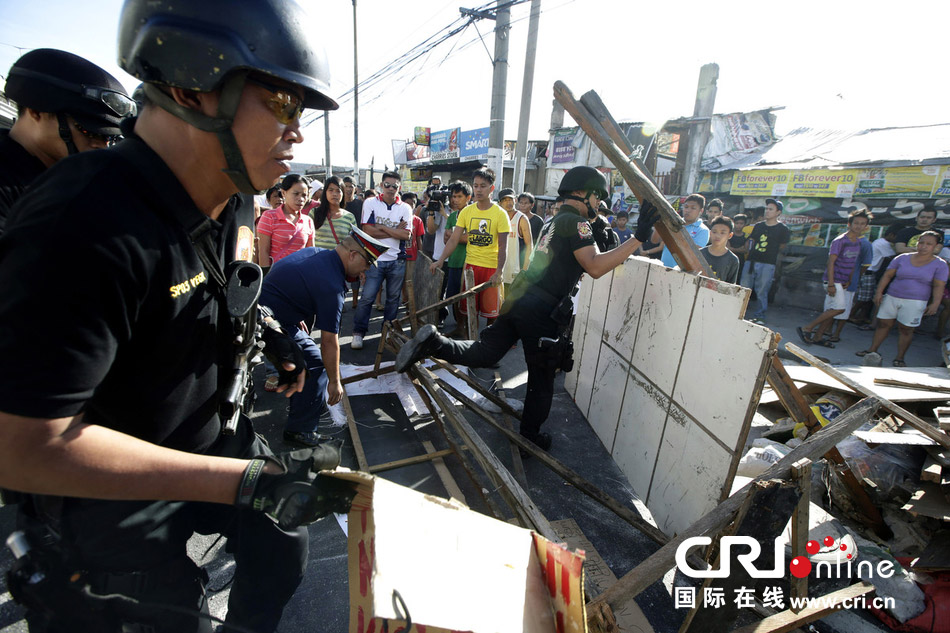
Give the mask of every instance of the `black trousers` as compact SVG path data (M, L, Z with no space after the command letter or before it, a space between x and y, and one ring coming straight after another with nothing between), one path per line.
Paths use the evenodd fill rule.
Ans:
M235 557L234 576L230 591L226 621L262 633L275 631L285 606L302 580L308 557L309 537L305 527L285 532L263 513L221 504L185 502L121 502L67 498L58 527L62 535L61 546L70 569L85 570L94 594L123 594L147 604L138 609L124 605L104 605L120 614L119 621L141 623L149 631L175 633L212 630L209 620L151 605L170 605L190 611L200 610L205 600L202 573L187 557L186 542L194 534L222 534L228 539L226 550ZM272 452L263 440L254 434L249 419L241 420L237 436L222 438L207 452L217 455L247 458ZM76 631L76 605L48 604L45 613L28 615L31 631ZM92 600L87 605L93 610L105 606ZM140 575L144 582L128 583Z
M458 341L439 336L437 346L430 355L449 362L475 368L493 366L507 353L518 340L522 341L528 372L527 390L522 415L521 434L529 438L535 437L549 414L553 396L553 387L557 364L548 351L539 348L540 338L557 338L562 328L551 318L552 304L531 294L525 294L509 304L503 305L502 312L492 325L481 332L477 341Z

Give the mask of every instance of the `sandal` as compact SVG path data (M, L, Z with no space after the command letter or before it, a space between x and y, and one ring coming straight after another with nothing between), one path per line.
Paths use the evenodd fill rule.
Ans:
M864 350L862 351L856 352L855 355L859 357L863 357L872 352L869 350Z
M906 367L906 362L902 359L895 359L892 364L895 367Z
M801 327L797 327L796 331L803 342L807 344L810 344L814 342L811 335L811 332L806 333L806 331Z
M835 348L834 344L826 340L822 339L823 340L812 340L813 344L828 348Z
M834 343L840 342L840 337L834 336L832 336L827 338L827 341Z

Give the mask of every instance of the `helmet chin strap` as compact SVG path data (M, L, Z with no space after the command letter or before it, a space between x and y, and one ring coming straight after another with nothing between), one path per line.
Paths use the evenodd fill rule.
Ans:
M586 197L581 197L573 195L567 195L562 197L566 200L573 200L584 203L588 211L588 217L593 219L596 215L596 212L590 204L589 199L591 192L587 192Z
M231 128L241 99L246 77L246 73L235 73L224 81L221 86L217 114L213 117L180 105L169 95L155 85L148 83L144 84L143 89L148 99L174 116L203 131L216 133L228 166L222 170L232 181L241 193L250 194L259 194L264 193L251 183L242 155Z
M74 141L71 130L68 125L68 121L64 113L61 112L56 114L59 126L59 135L65 144L69 155L79 154L79 151Z

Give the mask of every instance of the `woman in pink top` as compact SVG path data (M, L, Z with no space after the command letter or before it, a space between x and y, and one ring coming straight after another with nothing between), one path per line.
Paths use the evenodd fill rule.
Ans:
M307 179L299 175L291 174L284 178L280 186L283 191L284 203L278 207L264 212L258 224L260 259L262 266L269 266L283 258L305 247L313 246L315 228L312 220L307 213L308 209L309 185Z
M870 349L856 353L861 357L877 351L896 321L899 327L897 356L893 362L896 367L906 367L904 356L912 340L915 329L920 324L922 317L935 315L939 307L948 277L948 268L945 262L935 256L942 246L942 235L935 231L927 231L919 235L915 253L900 254L892 260L877 287L874 302L879 305L878 322Z

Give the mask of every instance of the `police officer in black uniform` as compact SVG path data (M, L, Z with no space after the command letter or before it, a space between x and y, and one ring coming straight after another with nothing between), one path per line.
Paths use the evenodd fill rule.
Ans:
M306 568L309 539L304 524L348 507L353 491L319 471L339 464L339 448L327 445L275 456L242 418L228 435L224 423L240 416L229 388L242 389L235 360L260 322L266 352L281 372L279 391L289 396L300 391L305 381L301 352L272 319L259 320L254 303L261 276L253 258L253 209L248 194L268 188L289 169L304 107L331 109L326 58L306 31L299 4L288 0L174 2L127 0L120 15L119 65L143 81L147 104L116 147L74 156L49 168L14 208L16 220L0 240L0 285L6 293L0 309L0 349L7 361L0 366L0 487L23 494L13 546L17 559L7 576L12 595L25 606L32 631L210 631L202 571L187 557L185 544L194 532L225 535L236 562L228 607L227 622L260 632L274 631Z
M589 222L600 201L608 196L606 178L594 168L581 166L567 171L557 192L565 199L557 214L542 229L530 264L515 280L498 319L481 333L478 341L456 341L440 335L434 326L426 325L399 350L396 362L397 371L404 372L414 362L428 355L471 367L487 367L495 365L517 340L521 339L528 369L527 391L522 414L520 434L546 450L551 446L551 436L539 430L549 413L553 395L553 383L558 367L569 372L571 345L565 332L572 316L572 293L582 273L599 278L626 260L649 235L658 216L656 209L647 200L642 203L635 238L604 254L598 250L597 243L607 242L604 220Z
M91 149L103 148L111 144L120 133L119 125L122 118L135 114L135 105L117 79L96 65L74 54L54 49L37 49L24 54L11 67L6 78L5 95L17 104L17 119L10 130L0 131L0 235L4 230L10 209L29 184L46 169L68 155Z

